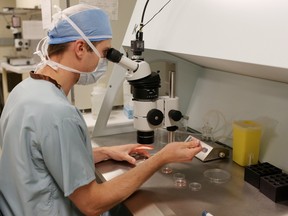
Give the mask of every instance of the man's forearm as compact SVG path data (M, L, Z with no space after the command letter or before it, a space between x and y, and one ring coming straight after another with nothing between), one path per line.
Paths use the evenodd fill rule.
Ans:
M99 184L94 181L87 185L83 186L79 188L69 197L73 202L81 211L87 215L98 215L108 210L114 206L120 203L126 199L135 191L149 178L164 164L163 160L161 159L161 155L155 155L139 164L125 173L114 178L106 182Z

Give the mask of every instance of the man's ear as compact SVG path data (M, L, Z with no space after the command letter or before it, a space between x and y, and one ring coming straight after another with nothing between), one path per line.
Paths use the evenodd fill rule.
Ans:
M82 40L77 40L76 39L74 49L75 53L79 59L80 58L81 58L86 51L87 53L86 43Z

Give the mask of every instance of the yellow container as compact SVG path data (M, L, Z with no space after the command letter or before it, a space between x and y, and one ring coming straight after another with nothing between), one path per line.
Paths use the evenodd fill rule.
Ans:
M237 121L233 123L233 161L242 166L246 166L258 163L260 143L262 131L261 127L262 126L253 121L246 120L242 121Z

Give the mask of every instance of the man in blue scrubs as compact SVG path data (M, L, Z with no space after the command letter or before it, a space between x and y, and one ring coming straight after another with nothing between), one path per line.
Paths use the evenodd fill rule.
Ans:
M83 215L98 215L107 211L127 198L136 190L155 172L166 163L189 161L202 149L198 141L171 143L151 157L127 172L105 183L99 184L95 181L94 163L107 159L122 160L135 164L135 159L129 155L139 150L140 144L129 144L120 146L92 148L86 124L79 110L68 101L67 96L74 84L89 84L95 82L105 71L106 64L105 53L111 46L112 34L108 16L101 9L84 4L79 4L58 12L53 18L53 24L48 33L48 37L42 40L37 48L37 53L41 58L41 63L34 73L31 72L29 77L16 86L10 94L2 114L0 124L0 143L2 150L0 161L0 208L4 216L17 215L25 215L29 216L38 215L44 216L58 215L62 216Z

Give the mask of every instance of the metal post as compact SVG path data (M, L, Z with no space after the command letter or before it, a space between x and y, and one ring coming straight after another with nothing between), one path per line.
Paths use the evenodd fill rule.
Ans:
M175 71L169 71L169 96L170 98L174 98L175 96ZM175 140L175 131L168 131L168 143L176 141Z

